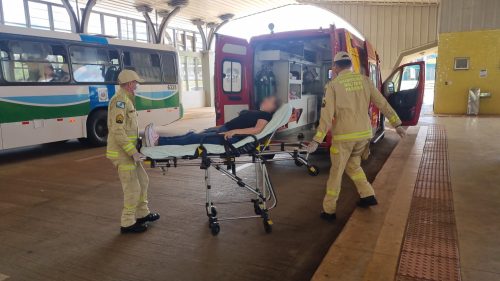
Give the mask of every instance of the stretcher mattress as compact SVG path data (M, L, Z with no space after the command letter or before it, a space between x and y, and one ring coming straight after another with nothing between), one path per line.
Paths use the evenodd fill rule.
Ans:
M170 145L151 147L144 147L140 150L142 154L153 159L161 159L171 157L175 157L194 156L199 145L200 144L190 144L188 145ZM281 127L287 124L292 114L292 107L288 104L284 104L274 113L273 117L270 121L264 128L262 132L256 135L257 139L260 140L273 133ZM206 149L208 154L216 155L225 153L224 145L204 144L204 148ZM247 137L233 144L234 148L242 148L250 144L255 141L253 137Z

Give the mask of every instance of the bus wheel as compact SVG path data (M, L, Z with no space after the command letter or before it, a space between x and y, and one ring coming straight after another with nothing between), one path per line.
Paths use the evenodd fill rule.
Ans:
M102 146L106 145L107 141L108 130L107 125L107 110L98 110L90 115L87 121L87 140L90 145L97 146Z

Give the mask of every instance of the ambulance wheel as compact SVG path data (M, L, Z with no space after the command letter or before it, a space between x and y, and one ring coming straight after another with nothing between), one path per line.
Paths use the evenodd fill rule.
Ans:
M102 146L106 145L107 141L108 130L107 123L107 111L102 109L94 112L88 117L86 127L87 125L87 140L90 145L95 146Z
M217 223L213 223L211 227L211 232L213 236L217 236L220 231L220 225Z
M306 168L308 168L308 172L310 176L317 176L319 174L319 170L317 166L313 165L310 165Z
M271 233L272 231L272 221L267 219L263 221L264 227L266 233Z
M295 161L295 165L299 167L303 166L304 164L304 163L297 159Z

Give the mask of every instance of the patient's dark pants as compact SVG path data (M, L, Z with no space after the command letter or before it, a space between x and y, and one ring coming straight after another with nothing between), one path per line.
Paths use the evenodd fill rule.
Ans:
M159 146L166 145L178 145L201 144L217 144L221 145L225 143L224 136L220 134L229 130L224 126L220 126L207 129L200 133L190 132L184 135L171 137L160 137L158 143ZM233 143L239 140L239 138L232 137L228 142Z

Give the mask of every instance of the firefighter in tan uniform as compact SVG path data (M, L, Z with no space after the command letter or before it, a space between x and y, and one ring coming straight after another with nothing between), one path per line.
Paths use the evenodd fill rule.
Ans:
M147 194L149 179L142 165L141 161L144 157L136 148L138 133L137 113L135 109L135 92L139 82L142 82L137 73L131 70L122 70L117 78L121 87L109 102L107 123L109 132L107 142L107 148L106 157L110 159L117 169L123 190L124 196L124 204L121 219L121 233L137 233L147 231L147 222L151 222L159 219L159 214L150 212L148 208Z
M321 218L331 221L336 219L336 203L340 192L342 176L345 171L355 184L360 197L358 206L365 207L378 204L373 189L368 181L361 166L361 158L368 157L370 140L372 136L372 129L368 111L370 102L374 103L390 121L400 136L404 137L406 131L401 126L401 122L396 113L383 96L366 76L351 72L352 62L350 56L345 52L338 52L334 58L334 71L338 76L326 85L326 91L321 112L320 123L315 136L308 146L308 152L313 153L324 139L330 129L332 133L332 144L330 148L331 166L329 178L327 182L326 193L323 202L323 210Z

